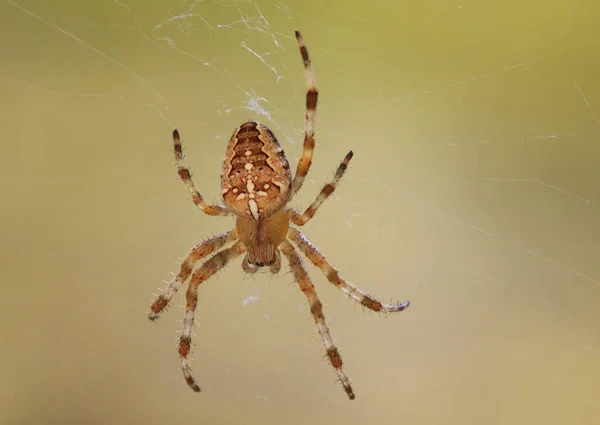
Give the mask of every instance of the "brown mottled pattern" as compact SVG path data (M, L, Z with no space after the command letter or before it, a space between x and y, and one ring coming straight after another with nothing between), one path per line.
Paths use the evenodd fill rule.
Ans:
M223 166L221 186L223 193L223 200L228 209L243 217L255 219L249 206L250 194L254 191L253 198L258 206L258 212L261 220L268 217L282 208L289 199L290 190L292 179L289 163L281 146L272 132L269 128L259 123L251 121L242 124L234 132L229 142ZM252 191L248 191L248 179L252 182ZM266 196L257 193L262 191Z
M266 167L271 168L267 163L267 156L263 151L264 143L259 137L261 133L257 129L257 123L253 122L247 122L240 126L235 136L236 140L235 144L228 148L233 150L234 154L230 161L231 167L229 173L230 179L238 172L242 172L246 163L250 162L261 171ZM252 152L248 157L245 152ZM275 143L279 144L275 139Z

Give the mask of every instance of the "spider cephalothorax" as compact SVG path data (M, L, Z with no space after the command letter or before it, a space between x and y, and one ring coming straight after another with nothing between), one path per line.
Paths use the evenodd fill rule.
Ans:
M243 265L255 266L259 267L266 266L272 266L279 263L280 254L277 248L286 238L289 228L289 218L285 211L281 210L268 217L259 221L242 217L238 217L236 223L236 230L240 239L247 248L247 253ZM275 271L279 271L279 265Z
M183 374L189 386L195 391L201 391L192 374L189 357L194 316L198 301L198 286L233 260L245 253L242 268L249 273L255 273L258 267L269 266L271 273L277 273L281 266L280 252L284 254L296 281L309 302L310 309L322 338L328 356L349 398L355 399L353 388L343 370L342 358L333 342L322 311L322 305L293 242L310 261L321 270L330 282L359 303L375 312L399 312L408 307L409 301L397 304L384 304L343 279L338 272L298 228L307 223L314 215L320 206L333 192L344 174L353 155L352 150L345 156L331 181L325 185L313 203L301 214L287 205L302 186L311 164L314 147L314 124L318 95L308 53L300 33L295 32L303 60L307 85L304 148L293 179L288 161L277 139L266 126L252 121L244 123L236 129L228 145L221 178L221 188L224 205L207 204L193 183L189 169L184 162L183 151L178 130L173 131L174 151L180 178L188 188L196 205L208 215L237 215L236 229L213 237L195 246L182 263L179 272L166 289L151 306L149 319L156 320L182 284L190 277L186 295L186 313L178 350L180 355ZM218 251L200 267L195 269L198 261Z

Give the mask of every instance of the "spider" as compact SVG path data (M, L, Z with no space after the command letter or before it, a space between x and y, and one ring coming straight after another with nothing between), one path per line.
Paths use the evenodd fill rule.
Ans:
M186 294L186 310L183 328L178 347L184 378L193 391L199 392L200 388L193 376L189 358L194 317L197 306L198 286L243 253L242 269L248 273L256 273L260 267L268 267L273 275L281 269L281 252L286 257L295 280L306 297L329 359L350 399L355 399L355 394L347 376L343 371L341 355L334 344L324 317L321 303L301 258L293 244L317 267L321 270L329 281L351 298L375 312L401 312L409 306L409 300L398 304L384 304L343 279L323 255L298 228L304 225L313 217L320 206L333 192L344 174L353 155L352 150L347 154L338 167L332 180L323 187L313 203L301 214L295 209L285 207L301 188L311 165L315 143L314 126L318 92L307 49L300 33L296 30L295 34L303 61L307 88L303 153L298 163L293 179L285 153L271 130L262 124L252 121L245 122L236 129L228 143L221 176L222 205L207 204L197 189L185 164L181 141L177 130L173 131L174 152L179 176L191 193L194 202L201 211L212 216L236 215L236 228L213 237L195 246L181 264L180 271L151 306L149 319L156 320L179 288L191 275ZM195 271L196 263L216 251L214 255ZM228 244L234 244L229 248L221 249Z

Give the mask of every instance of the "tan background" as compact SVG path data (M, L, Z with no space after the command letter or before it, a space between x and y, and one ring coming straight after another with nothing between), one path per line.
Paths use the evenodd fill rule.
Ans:
M600 8L597 1L460 1L177 1L14 1L0 2L0 122L2 129L1 179L0 424L399 424L600 424L600 115ZM148 306L189 248L201 239L232 227L232 219L206 217L194 207L172 164L170 131L179 127L196 182L207 199L217 202L220 169L226 142L239 122L256 118L274 129L294 165L300 154L303 127L304 77L292 30L302 29L312 57L321 95L314 167L294 206L307 206L349 148L356 152L347 178L305 231L346 277L383 300L412 300L410 310L387 319L355 307L314 268L309 268L325 306L325 313L356 389L357 401L349 402L328 363L306 302L285 266L280 276L243 276L239 261L201 287L193 366L204 392L196 395L186 386L179 370L176 343L183 313L181 296L158 324L147 321Z

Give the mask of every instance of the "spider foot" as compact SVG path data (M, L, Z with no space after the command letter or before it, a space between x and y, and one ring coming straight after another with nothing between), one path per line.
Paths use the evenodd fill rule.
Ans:
M156 320L160 317L160 313L164 310L165 310L168 304L169 300L165 297L162 295L158 297L158 298L151 306L150 308L151 310L148 316L148 318L152 321Z
M156 313L152 311L148 314L148 319L152 321L157 321L161 317L160 313Z
M189 363L185 365L183 363L185 362L182 362L182 368L184 376L185 379L187 383L194 392L201 392L201 389L193 377L191 369Z
M179 351L181 358L181 365L183 374L186 381L190 388L195 392L200 392L201 390L199 386L194 379L191 367L188 356L190 351L191 340L183 336L180 341L179 347Z
M392 305L386 306L386 310L390 312L399 312L409 307L411 301L407 300L399 304Z
M336 380L341 383L347 395L350 400L354 400L355 398L355 394L351 385L349 378L342 372L342 376L341 376Z
M407 308L411 304L408 300L398 304L386 304L382 303L369 295L363 294L356 300L363 306L367 308L372 311L380 313L387 313L398 312L402 311Z

